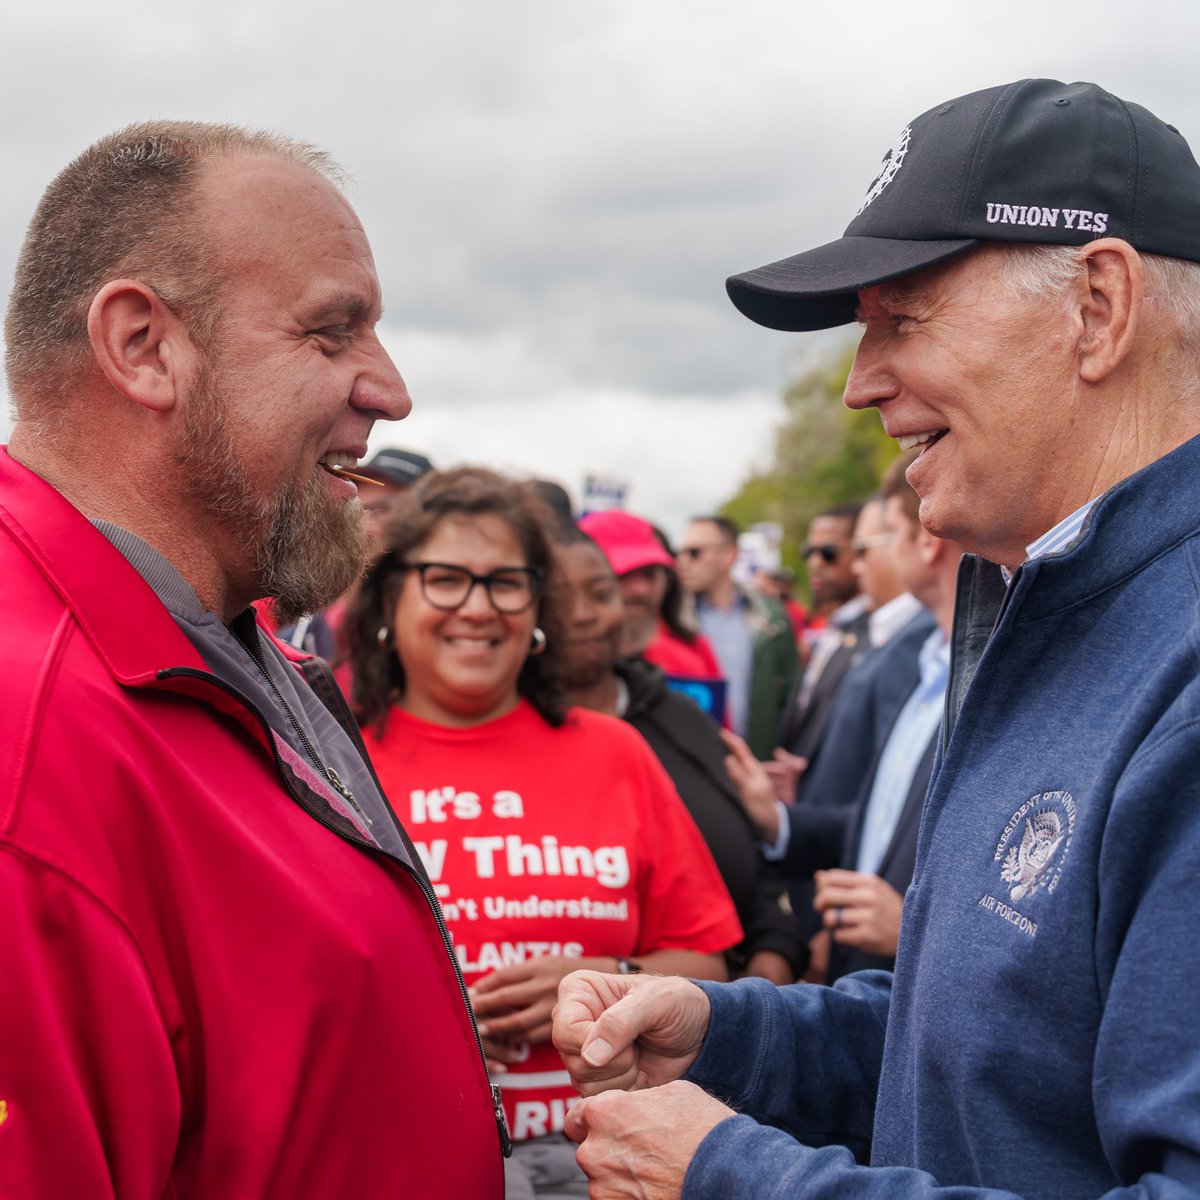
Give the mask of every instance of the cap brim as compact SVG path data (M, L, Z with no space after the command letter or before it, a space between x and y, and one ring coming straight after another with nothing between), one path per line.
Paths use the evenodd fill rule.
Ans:
M838 326L855 320L856 292L942 262L980 244L979 239L927 240L921 241L848 236L808 251L728 278L726 288L732 303L749 319L768 328L785 331L808 331Z
M642 568L657 565L665 567L670 570L676 570L676 564L672 556L660 547L656 551L649 548L636 547L631 549L616 549L605 552L615 574L620 576Z

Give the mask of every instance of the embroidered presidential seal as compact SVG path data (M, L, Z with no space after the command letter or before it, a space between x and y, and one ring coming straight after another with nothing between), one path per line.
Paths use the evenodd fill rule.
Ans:
M995 851L994 861L1000 864L1000 879L1010 886L1009 897L1014 904L1030 898L1043 888L1049 895L1057 887L1069 850L1076 820L1076 805L1070 794L1062 790L1036 794L1017 809L1007 823Z
M1008 886L1007 901L987 893L978 900L979 907L1005 921L1030 938L1037 937L1038 921L1029 915L1031 910L1021 911L1015 905L1031 900L1040 892L1053 893L1062 877L1074 833L1077 811L1073 797L1065 790L1037 793L1018 807L1006 824L994 852L994 860L1002 883Z
M900 134L889 148L882 161L880 169L870 186L855 216L860 215L882 192L895 177L899 170L907 153L911 134L911 126L907 126Z

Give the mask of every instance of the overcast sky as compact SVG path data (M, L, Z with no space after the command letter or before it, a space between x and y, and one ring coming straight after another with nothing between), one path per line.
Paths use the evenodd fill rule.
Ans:
M382 335L413 392L415 411L401 426L379 425L371 442L422 449L440 465L472 460L561 480L578 498L586 470L622 475L631 485L629 505L677 530L688 513L715 507L768 455L782 386L811 356L830 352L853 334L787 335L759 329L738 315L723 294L727 275L835 238L851 218L892 139L911 118L945 98L1029 75L1093 80L1152 109L1200 146L1200 91L1194 82L1200 8L1193 0L918 0L837 4L782 0L364 0L349 3L271 0L194 4L48 1L6 5L0 53L0 297L6 298L16 252L39 193L55 172L100 134L145 116L191 117L276 127L329 148L352 175L351 194L373 244L387 308Z

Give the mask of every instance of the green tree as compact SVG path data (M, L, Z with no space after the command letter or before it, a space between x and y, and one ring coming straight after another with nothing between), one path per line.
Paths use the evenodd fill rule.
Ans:
M865 498L878 487L883 471L897 452L894 441L885 435L876 412L851 412L840 402L855 350L851 347L804 373L786 388L783 395L784 417L777 428L771 465L766 471L752 474L720 511L744 528L760 521L778 521L783 527L783 562L796 570L802 567L799 550L812 517L831 505Z

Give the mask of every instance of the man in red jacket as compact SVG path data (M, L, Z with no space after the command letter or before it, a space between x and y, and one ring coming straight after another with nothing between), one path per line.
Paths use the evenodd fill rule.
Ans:
M314 663L290 659L257 628L250 602L271 595L283 621L320 608L347 588L362 566L362 523L353 471L375 420L404 417L411 402L377 334L380 290L367 240L323 153L275 135L185 122L152 122L103 138L63 171L43 196L22 250L6 323L6 364L18 421L7 453L0 452L0 657L0 963L0 1194L11 1198L501 1196L503 1131L443 920L419 860L365 762L346 706Z

